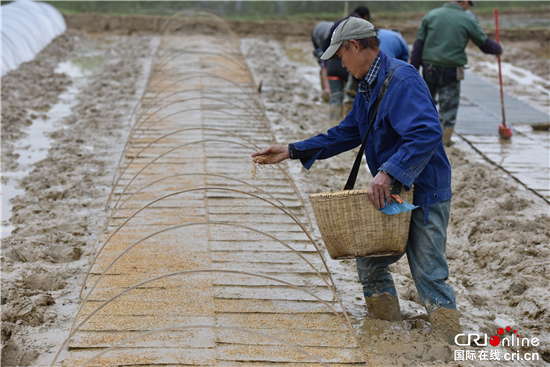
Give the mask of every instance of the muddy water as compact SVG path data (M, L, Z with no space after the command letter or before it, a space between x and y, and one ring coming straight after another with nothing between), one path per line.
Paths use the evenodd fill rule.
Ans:
M75 105L75 98L79 92L78 88L74 86L79 81L85 84L85 80L76 80L76 76L65 73L71 77L71 86L64 92L59 95L57 103L50 109L45 109L39 117L34 110L28 110L29 120L32 124L22 130L24 137L16 141L13 147L13 152L16 157L15 162L17 168L11 171L3 172L2 177L2 238L9 236L15 227L9 221L11 217L13 207L12 200L18 195L24 195L25 191L18 182L29 174L33 168L34 164L41 160L46 158L53 140L49 138L49 134L62 127L61 121L71 113L71 104ZM58 67L54 72L59 73L62 69ZM63 66L62 62L59 66ZM80 70L76 67L76 71Z
M77 300L80 276L86 265L90 246L98 232L105 216L103 209L107 199L110 183L129 130L131 112L141 95L157 38L149 36L126 37L106 35L87 36L76 31L68 31L43 50L36 59L23 65L2 78L2 126L3 220L2 257L2 365L47 365L67 333ZM10 206L13 213L8 221Z
M24 126L21 132L23 137L15 141L12 152L16 158L14 163L17 168L2 173L2 188L1 192L2 202L2 238L9 236L15 227L9 222L13 207L12 200L18 195L24 195L25 191L18 182L34 169L34 164L41 160L46 158L53 141L49 135L59 129L63 129L63 120L71 114L71 109L77 102L77 95L82 92L88 81L87 77L94 74L104 61L104 57L96 54L102 50L78 49L74 51L78 56L58 64L53 73L69 77L70 86L58 96L57 102L52 106L45 106L26 109L30 126ZM84 146L85 149L93 151L93 146Z
M550 358L549 293L550 267L547 260L550 255L550 223L547 203L533 194L523 189L501 171L485 164L482 158L465 144L459 143L447 150L453 171L453 197L447 252L451 274L449 281L455 289L463 330L493 336L499 327L511 326L527 336L541 339L540 346L520 348L520 353L538 353L539 362L518 361L514 365L546 365ZM444 363L463 365L453 361L456 347L450 347L432 335L426 312L419 298L405 258L391 267L401 304L404 322L392 323L366 318L363 299L354 261L327 261L339 292L347 308L355 317L356 328L368 350L380 356L379 365L440 365ZM299 58L307 58L310 52L310 42L296 42L290 44L262 39L243 39L241 46L256 79L262 78L264 85L262 96L274 131L279 143L292 143L326 131L332 125L326 119L328 109L326 104L319 105L318 80L310 84L300 71L309 66L314 73L313 61L304 62ZM317 161L310 171L304 170L298 162L290 161L291 172L304 197L312 193L337 190L345 181L355 154L349 152L325 161ZM357 178L362 187L366 187L371 178L364 169ZM501 361L480 361L476 359L467 365L506 365ZM512 350L501 347L486 347L502 354ZM480 353L480 348L460 347L474 353ZM299 47L303 48L303 57L296 56ZM526 62L516 66L530 70ZM539 91L537 98L545 91Z
M11 200L17 196L24 194L24 190L17 182L29 174L34 164L46 157L53 141L48 135L59 128L63 128L62 120L71 114L71 109L76 103L77 96L87 84L87 76L91 75L102 65L104 58L97 54L101 50L74 50L78 56L58 64L52 73L69 77L70 86L57 97L57 102L52 106L44 106L26 109L30 126L24 126L21 132L23 137L15 141L13 148L13 153L16 158L15 163L17 168L10 171L4 171L2 175L2 238L9 236L14 228L9 222L12 212ZM92 151L94 147L84 147Z

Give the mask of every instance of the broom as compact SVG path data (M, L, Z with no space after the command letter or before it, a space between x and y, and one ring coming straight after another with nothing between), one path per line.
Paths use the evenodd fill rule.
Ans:
M498 131L501 138L506 139L510 139L512 135L512 130L506 125L505 116L505 112L503 92L503 88L501 68L501 62L500 55L497 56L498 60L499 77L500 87L500 92L502 111L502 118L503 120L501 125L499 125ZM497 43L500 43L499 35L498 20L498 12L496 7L494 11L495 16L496 34L496 39Z

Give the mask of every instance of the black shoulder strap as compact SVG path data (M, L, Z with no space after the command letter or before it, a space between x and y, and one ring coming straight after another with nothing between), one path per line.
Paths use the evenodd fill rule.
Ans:
M343 190L353 190L356 180L362 157L364 153L365 145L370 131L375 121L380 104L391 82L394 72L401 66L399 66L393 70L384 81L379 93L376 101L373 106L374 110L370 123L365 136L363 140L362 145L359 151L349 176L346 184ZM356 98L360 98L357 95Z

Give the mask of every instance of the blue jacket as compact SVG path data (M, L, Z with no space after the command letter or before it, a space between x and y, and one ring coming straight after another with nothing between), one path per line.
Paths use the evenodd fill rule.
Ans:
M380 50L393 58L399 59L404 61L408 61L409 57L409 48L406 42L403 38L399 32L390 30L382 29L378 29L378 37L381 42L380 45Z
M322 148L311 158L301 162L308 170L316 159L325 159L360 146L365 135L372 116L371 107L376 100L382 84L391 71L399 66L383 99L366 144L365 154L369 168L374 177L380 169L386 171L403 184L408 191L415 184L414 204L426 207L426 221L430 204L451 199L451 168L442 143L442 132L437 111L427 86L417 70L411 65L380 52L381 66L377 80L368 105L361 92L356 96L352 109L340 124L332 128L325 134L320 134L304 141L294 143L294 148L299 151Z

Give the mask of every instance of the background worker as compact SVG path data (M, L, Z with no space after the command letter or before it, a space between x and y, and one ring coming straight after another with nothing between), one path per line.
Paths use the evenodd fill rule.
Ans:
M393 30L378 29L378 38L380 41L379 49L389 56L406 62L409 60L409 47L399 31ZM347 115L352 108L354 99L357 93L357 89L359 84L357 79L350 75L347 83L345 89L343 111L343 116Z
M359 81L351 75L342 67L340 58L336 57L326 61L330 88L330 96L329 100L330 108L330 120L339 120L351 110L357 91ZM378 38L380 41L380 49L390 57L399 59L407 62L409 59L409 47L399 31L378 29ZM369 21L370 19L370 10L365 6L359 6L347 17L334 23L324 44L324 52L330 45L330 37L339 24L350 17L360 18Z
M354 148L362 143L374 114L373 110L383 83L393 71L392 79L385 95L382 99L365 147L367 162L373 177L368 189L369 200L377 209L390 203L390 183L401 182L407 190L415 184L413 203L420 207L412 211L410 228L406 252L412 276L419 294L429 314L433 329L436 335L449 342L460 332L460 327L454 291L451 285L446 282L449 273L445 252L451 197L451 168L441 141L442 131L437 111L426 85L415 68L405 62L390 57L380 50L376 27L362 19L351 17L339 25L332 37L331 45L323 55L322 59L329 59L336 55L342 58L342 63L350 73L361 81L352 110L338 126L307 140L288 145L273 145L252 155L255 161L263 164L278 163L288 158L299 159L308 170L317 159L325 159ZM393 279L389 271L389 265L399 260L403 255L357 259L358 276L361 281L369 315L375 318L393 321L401 319L399 303Z
M470 6L474 5L473 1L452 1L439 8L430 11L423 19L417 33L411 56L411 64L419 69L422 64L422 74L429 88L433 99L439 106L439 116L443 129L443 140L445 145L451 145L451 137L455 126L460 97L460 80L464 79L464 66L467 62L467 56L465 50L470 39L485 53L498 55L502 54L502 47L488 38L476 20L465 12Z
M327 70L327 75L329 82L330 89L329 106L329 119L333 121L338 121L342 118L343 112L343 105L345 94L344 90L348 81L349 74L343 66L339 57L335 57L334 59L326 60ZM368 8L364 6L357 6L349 16L334 23L324 44L323 52L329 48L331 41L331 36L340 23L351 17L360 18L366 20L370 19L370 12ZM348 85L348 90L356 91L357 89L358 81L352 82ZM353 99L354 94L352 94L351 99Z
M389 30L383 29L378 29L378 37L380 41L380 49L389 56L403 61L408 62L409 58L409 48L407 43L404 39L399 31L394 29Z
M326 39L330 37L330 32L334 23L326 21L320 21L314 28L312 32L311 37L314 48L313 53L317 60L321 68L320 75L321 86L322 94L322 99L327 103L329 99L330 89L327 76L326 61L321 60L321 56L324 52L323 47Z

